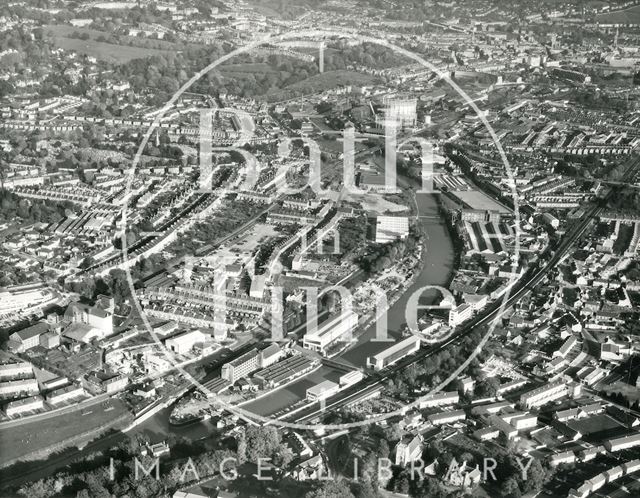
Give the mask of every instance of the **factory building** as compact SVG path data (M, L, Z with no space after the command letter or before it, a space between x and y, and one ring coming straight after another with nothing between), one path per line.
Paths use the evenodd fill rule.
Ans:
M328 380L327 380L319 384L310 388L306 392L306 399L311 402L318 401L326 398L338 392L340 388L339 384Z
M378 216L376 220L376 243L380 243L382 244L394 241L400 239L405 239L409 234L409 220L407 217L389 216Z
M175 336L171 337L165 341L166 348L177 354L186 354L190 352L196 344L204 344L204 343L208 336L199 330L194 330L192 331L184 332Z
M358 322L357 314L351 310L343 311L341 314L321 324L316 331L307 332L303 339L303 347L310 350L325 354L330 346L344 336L356 326Z
M385 368L393 364L401 359L418 351L420 347L420 339L415 336L411 336L394 344L390 347L375 355L367 358L367 366L377 371Z
M278 345L274 343L261 351L254 348L222 366L221 377L233 384L240 379L246 377L257 370L266 368L278 361L282 355L282 351Z

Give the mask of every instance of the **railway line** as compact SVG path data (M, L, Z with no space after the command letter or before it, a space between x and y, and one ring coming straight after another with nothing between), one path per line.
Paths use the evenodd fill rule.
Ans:
M603 211L605 203L611 197L612 191L600 202L594 205L587 210L580 219L565 235L553 254L541 268L539 263L530 269L513 288L510 296L503 304L499 301L493 303L461 328L444 342L432 347L420 349L417 353L402 360L383 371L379 377L372 376L368 377L330 398L321 406L316 402L307 409L298 412L292 417L283 417L285 421L298 423L309 422L319 418L327 412L339 409L353 402L354 398L365 395L380 388L383 382L392 377L412 364L425 359L456 343L475 329L489 323L498 318L504 310L516 303L542 281L546 276L562 259L595 218ZM635 174L640 163L640 158L633 158L621 181L627 180Z

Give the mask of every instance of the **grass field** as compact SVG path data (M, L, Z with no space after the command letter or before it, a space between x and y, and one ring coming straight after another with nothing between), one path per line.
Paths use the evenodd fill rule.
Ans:
M137 59L171 53L169 50L160 50L149 48L133 47L129 47L125 45L114 45L110 43L100 42L93 40L80 40L72 38L61 38L56 38L56 46L66 50L73 50L81 54L96 58L97 59L109 62L127 62L133 59Z
M103 61L121 63L127 62L133 59L149 57L156 55L164 55L173 52L166 50L150 49L138 47L133 47L106 43L93 40L84 40L60 37L56 37L56 46L65 50L72 50L84 55L91 56Z
M635 24L640 23L640 6L634 6L627 9L609 13L596 15L596 22L608 24L611 23L618 24Z
M121 45L95 41L98 36L108 36L108 33L86 28L77 28L65 25L47 25L44 29L45 33L52 32L56 46L65 50L72 50L84 55L92 56L97 59L110 62L123 63L133 59L175 53L179 46L173 43L156 40L151 41L154 45L161 48L148 48L136 46ZM92 38L85 40L70 37L73 32L86 33ZM134 37L122 37L127 43L131 40L135 43L143 41Z
M339 70L337 71L329 71L311 76L305 80L289 85L283 89L269 94L268 97L270 101L276 101L290 98L293 93L306 95L323 92L334 88L348 85L363 86L371 85L380 81L375 76L347 70Z
M288 86L286 89L291 90L298 90L310 87L317 88L320 92L328 89L346 85L369 85L380 80L377 77L370 75L348 70L338 70L336 71L329 71L309 77L305 80Z

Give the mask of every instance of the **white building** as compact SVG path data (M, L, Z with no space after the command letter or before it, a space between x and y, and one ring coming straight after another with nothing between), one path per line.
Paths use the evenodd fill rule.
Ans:
M21 313L38 306L43 306L55 302L57 298L56 294L50 289L41 284L31 285L15 286L0 289L0 315L15 313Z
M550 456L550 465L555 466L565 463L572 463L576 461L576 457L573 451L568 451L560 453Z
M497 396L501 396L506 393L517 389L524 386L529 382L528 379L516 379L500 385L496 391Z
M260 365L259 354L258 350L254 348L238 357L223 365L221 372L221 377L233 383L242 378L259 369Z
M420 409L451 405L459 402L459 395L457 391L453 391L449 392L440 392L433 394L428 395L423 398L419 401L419 407Z
M48 323L44 322L39 322L35 324L13 333L9 337L9 349L18 352L23 352L39 345L40 341L40 336L49 331L50 327Z
M537 425L538 419L537 415L528 413L526 414L519 414L518 416L510 418L508 421L512 426L518 430L523 430L536 427Z
M0 379L12 378L13 377L28 375L32 374L32 367L30 363L26 362L15 362L17 363L0 364Z
M48 390L52 390L67 385L69 382L68 378L61 376L47 380L41 381L40 384L41 390L45 391Z
M390 347L375 355L367 358L367 366L376 370L381 370L393 364L399 360L418 351L420 347L420 339L413 335L394 344Z
M608 440L604 442L605 448L610 452L615 452L635 447L640 446L640 432L632 435L613 439Z
M416 461L421 457L422 451L422 439L420 435L405 435L397 444L395 450L395 465L404 466Z
M282 351L278 345L274 343L263 350L259 351L254 348L222 366L221 377L233 383L240 379L245 377L259 369L267 368L277 362L282 357Z
M527 409L535 408L539 407L568 395L570 391L568 383L563 380L558 380L521 395L520 400L520 404Z
M340 387L345 387L356 383L360 381L364 378L364 374L359 370L353 370L353 371L346 373L340 377L339 381Z
M349 332L357 325L358 321L357 314L351 310L343 310L341 314L333 318L326 321L320 325L316 331L307 332L303 339L303 347L310 350L325 354L328 347L341 338L350 338Z
M588 483L592 492L596 491L602 487L606 484L606 479L605 475L602 473L597 475L585 482L585 484Z
M427 418L432 425L436 426L455 422L459 421L466 420L466 414L464 410L456 410L452 411L448 411L434 414L428 416Z
M478 311L483 309L488 303L489 296L485 294L468 294L466 292L463 296L463 301L472 307L474 311Z
M44 408L43 400L41 396L35 395L37 396L33 396L8 403L5 407L5 411L8 417L9 416L19 415L27 412Z
M640 470L640 459L636 459L631 461L620 464L626 475L627 475L637 471Z
M50 392L46 396L47 402L54 404L58 403L82 396L86 393L81 385L68 385L70 386L63 387Z
M282 355L282 351L277 343L272 343L266 348L260 351L259 360L259 368L265 368L275 363L280 359Z
M497 415L491 415L489 418L491 426L496 429L500 431L508 440L514 439L518 434L518 430L513 426L506 421L501 417Z
M621 477L624 473L623 468L620 466L615 466L604 472L604 473L607 479L607 482L610 483L616 480Z
M464 322L472 317L474 313L474 307L467 303L460 304L461 305L451 309L449 312L449 326L454 327Z
M376 220L376 243L385 243L392 242L399 239L405 239L409 234L409 220L407 217L387 216L378 216Z
M306 392L306 399L311 402L318 401L326 398L338 392L340 388L340 386L334 382L327 380L319 384L310 388Z
M497 428L493 427L486 427L481 429L474 431L473 435L477 440L481 441L485 441L492 440L498 438L500 432Z
M113 298L108 298L101 296L93 307L82 303L74 303L70 304L65 312L64 317L65 321L70 323L63 333L64 336L78 342L88 343L95 339L102 339L114 334L113 319L115 304Z
M166 340L165 345L169 350L178 354L185 354L191 351L196 344L204 344L208 336L199 330L194 330L181 333Z
M9 397L24 393L29 394L34 394L39 392L37 380L35 379L25 379L23 380L19 380L0 382L0 397Z

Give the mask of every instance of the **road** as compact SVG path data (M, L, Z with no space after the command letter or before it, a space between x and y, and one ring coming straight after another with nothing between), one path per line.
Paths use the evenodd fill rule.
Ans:
M502 312L515 304L526 295L552 271L587 228L593 219L598 216L603 209L599 204L588 209L576 224L566 233L552 256L542 268L527 273L513 286L513 291L503 306L501 301L496 301L483 310L445 341L433 347L422 349L412 356L406 358L385 370L379 378L372 377L366 378L353 386L344 390L327 400L323 408L316 403L304 410L297 412L292 419L284 418L284 420L301 423L312 420L329 411L335 411L361 396L371 393L380 388L384 382L406 368L411 364L432 356L451 345L470 333L476 328L487 324L499 317ZM640 163L640 159L633 157L627 170L623 176L623 180L628 178L635 173Z

